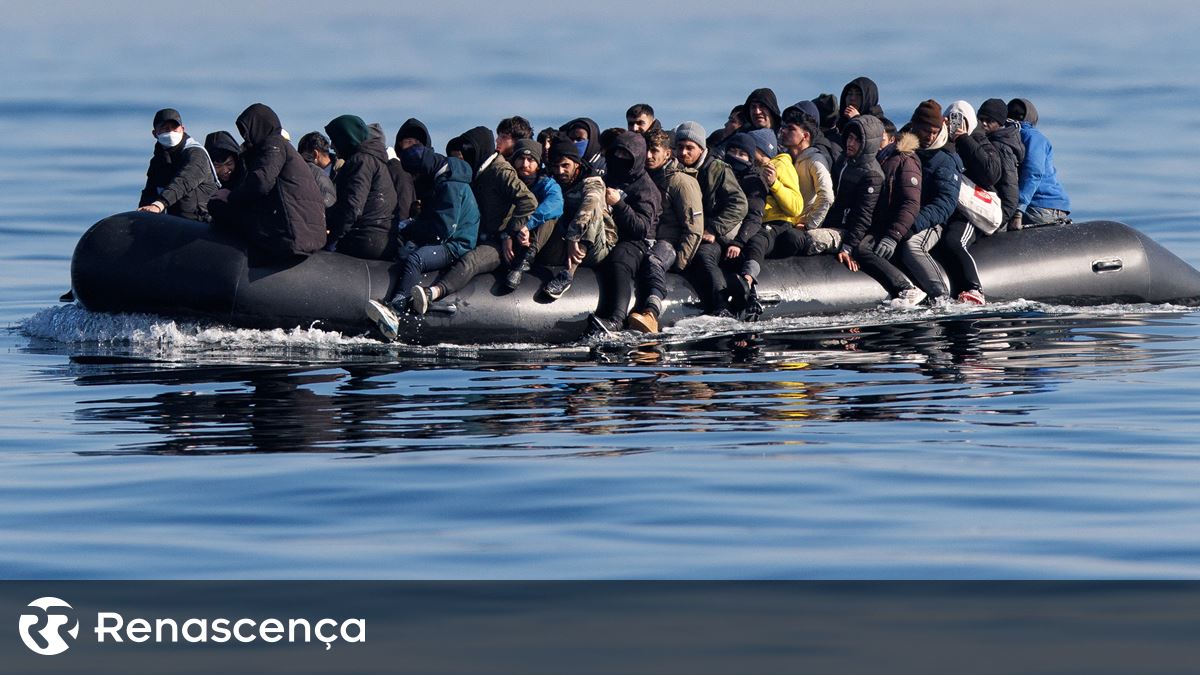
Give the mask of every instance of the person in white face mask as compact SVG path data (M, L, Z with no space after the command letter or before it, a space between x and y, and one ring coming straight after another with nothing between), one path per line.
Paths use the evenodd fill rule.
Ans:
M167 108L157 112L154 117L152 133L156 140L155 148L148 168L146 185L141 193L138 210L151 213L162 213L200 221L208 221L207 201L220 186L215 168L204 146L187 135L178 110Z

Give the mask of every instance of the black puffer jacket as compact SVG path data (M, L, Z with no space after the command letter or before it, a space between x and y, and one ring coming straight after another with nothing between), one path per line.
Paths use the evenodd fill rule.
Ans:
M207 201L219 187L209 156L204 147L185 133L180 143L171 148L166 148L156 142L147 173L147 180L139 200L139 207L148 205L157 201L166 205L165 213L193 220L208 221Z
M360 141L338 122L345 118L338 118L324 128L345 163L336 175L337 201L326 212L326 225L329 232L329 239L337 242L337 250L360 256L365 252L383 255L375 243L392 238L392 225L397 199L393 181L387 166L388 159L381 129L365 127L366 139ZM354 126L362 124L362 119L352 117Z
M845 157L835 174L837 180L835 201L825 222L825 226L839 228L847 232L845 249L852 250L867 232L872 224L884 179L884 173L877 158L883 135L883 124L873 115L861 115L849 121L844 129L848 132L857 128L862 139L862 148L856 157Z
M955 143L955 149L963 163L964 175L979 187L988 190L994 190L997 182L1001 176L1001 161L998 151L990 141L982 128L977 126L973 132L959 136Z
M1019 124L1009 123L987 135L989 140L999 155L1001 170L1000 178L996 181L995 188L1001 199L1003 216L1001 222L1008 223L1015 213L1019 202L1019 168L1025 157L1025 147L1021 140Z
M608 171L604 177L606 186L625 192L625 196L611 207L619 241L637 241L655 238L657 225L662 212L662 197L660 191L646 171L645 164L647 149L643 134L624 132L618 135L606 153ZM632 160L622 160L615 155L618 150L623 150L632 156Z
M237 119L237 128L249 146L243 155L248 173L241 185L230 194L229 205L238 215L236 221L244 227L243 234L250 243L265 252L276 255L306 255L323 248L326 238L324 202L310 170L293 146L282 137L280 119L267 105L257 103L248 107Z

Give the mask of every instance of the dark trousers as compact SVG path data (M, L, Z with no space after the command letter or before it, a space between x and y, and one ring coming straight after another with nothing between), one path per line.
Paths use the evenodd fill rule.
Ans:
M623 324L627 316L634 289L635 279L650 245L644 240L636 241L619 241L604 262L600 274L602 284L599 304L596 311L598 317Z
M738 269L741 262L738 258L728 262L724 260L725 246L719 242L710 242L702 241L698 247L692 263L687 267L698 293L700 293L709 311L717 311L728 307L728 296L725 270L729 268Z
M868 234L863 237L854 253L854 257L862 269L882 284L892 296L897 295L900 291L914 287L912 281L897 267L888 260L877 255L873 251L876 241L875 235Z
M743 251L742 258L741 274L750 276L757 279L761 271L761 266L765 258L783 258L801 254L806 250L809 239L805 230L786 222L765 223L761 230L752 238Z
M402 297L406 297L413 287L420 282L424 273L444 269L454 263L454 258L446 246L440 244L420 247L409 244L400 252L404 256L403 271L400 283L393 295L393 301Z
M957 263L956 267L961 274L964 288L982 291L982 287L976 263L968 249L977 239L977 229L964 219L955 219L946 225L941 244L948 254L951 260Z
M499 242L494 243L481 243L462 257L437 283L443 290L444 296L462 289L477 275L494 271L502 265L503 255Z
M365 227L357 228L349 232L336 242L334 251L359 258L378 260L392 260L396 258L398 247L395 238L390 231L390 223L385 227Z

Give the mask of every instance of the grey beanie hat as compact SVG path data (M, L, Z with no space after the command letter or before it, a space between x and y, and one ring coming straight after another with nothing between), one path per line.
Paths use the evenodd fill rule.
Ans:
M707 132L698 122L692 121L686 121L677 126L674 131L674 139L676 143L682 140L686 140L694 142L703 150L707 150L706 145Z

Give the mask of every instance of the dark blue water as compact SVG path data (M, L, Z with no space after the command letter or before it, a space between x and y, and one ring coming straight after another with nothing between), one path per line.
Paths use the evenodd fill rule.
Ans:
M535 4L490 8L452 3L417 10L386 4L255 4L221 16L208 7L173 7L189 38L157 32L151 16L131 2L92 7L42 5L9 11L0 100L0 519L0 577L347 578L1195 577L1200 570L1200 458L1195 437L1200 313L1169 306L1055 307L1026 303L962 310L886 311L740 326L702 321L678 329L656 344L556 350L534 346L399 348L315 330L248 331L141 316L108 316L60 305L74 242L93 221L135 205L152 144L148 121L157 107L177 106L194 136L226 127L247 104L261 100L277 108L294 138L347 111L382 123L389 134L409 115L429 122L436 145L467 127L522 113L539 129L585 113L612 127L631 103L648 100L668 123L694 118L713 128L755 86L773 86L786 106L867 73L879 82L884 110L900 122L919 100L1026 96L1037 104L1077 217L1123 219L1194 264L1200 263L1196 123L1200 45L1185 37L1200 28L1200 11L1187 4L1074 3L913 12L861 5L822 9L812 30L790 3L680 8L621 3L594 9Z

